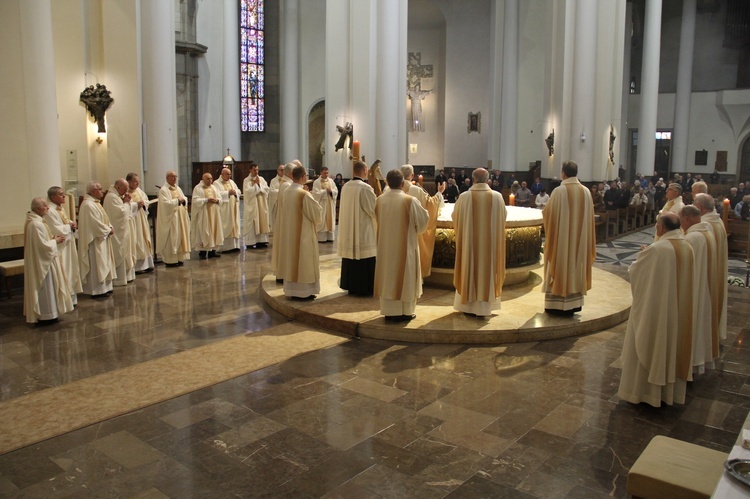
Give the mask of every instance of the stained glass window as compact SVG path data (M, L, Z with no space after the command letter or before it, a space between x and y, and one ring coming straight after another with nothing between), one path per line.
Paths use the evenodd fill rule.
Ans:
M240 69L241 85L240 89L241 123L241 131L260 132L264 131L265 116L264 111L264 0L240 0Z

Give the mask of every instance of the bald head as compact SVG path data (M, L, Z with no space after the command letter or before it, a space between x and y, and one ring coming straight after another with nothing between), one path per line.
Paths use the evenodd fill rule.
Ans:
M657 236L660 236L667 232L681 228L680 227L680 220L677 214L670 212L664 212L658 216L656 224L656 232Z
M687 231L691 227L696 224L701 222L701 214L700 210L696 207L692 205L687 205L681 209L679 217L680 219L680 224L683 231Z
M714 199L711 195L702 193L695 196L693 203L693 205L699 209L702 215L707 213L711 213L715 211Z
M127 192L128 188L128 184L127 181L123 178L121 178L116 180L114 184L114 188L118 193L121 197L123 195Z
M44 216L47 211L47 203L45 199L41 197L36 197L32 199L31 206L31 210L35 213L40 216Z
M486 169L482 168L476 168L472 173L472 178L474 183L477 184L482 183L486 183L489 178L489 173Z

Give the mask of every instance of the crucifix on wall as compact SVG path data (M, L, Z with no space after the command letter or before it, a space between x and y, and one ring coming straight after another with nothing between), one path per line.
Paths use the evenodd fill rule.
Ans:
M411 127L413 131L425 131L422 115L422 102L433 89L422 90L422 79L433 77L433 65L421 65L421 52L414 53L410 52L407 70L407 94L411 103Z

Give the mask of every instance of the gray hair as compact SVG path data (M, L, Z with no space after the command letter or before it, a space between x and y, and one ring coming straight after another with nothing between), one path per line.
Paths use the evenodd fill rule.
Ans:
M51 186L47 191L47 195L49 199L53 196L63 192L62 188L58 186Z
M707 212L711 212L715 211L714 198L710 195L705 193L701 193L696 195L694 199L693 204L700 209L702 213Z
M287 176L291 176L294 169L297 165L293 162L291 162L284 165L284 175Z
M482 168L476 168L472 173L472 178L475 183L486 183L489 178L489 173L486 169Z
M697 181L699 182L695 182L692 186L692 192L695 193L706 193L708 192L708 188L706 183L702 181Z
M42 207L46 206L46 201L44 198L40 197L36 197L32 199L31 206L31 210L36 213L39 214L38 212Z
M96 187L98 185L100 185L100 183L96 181L91 181L87 184L86 189L86 194L88 194L90 195Z
M402 175L404 180L410 179L413 176L414 172L413 166L409 164L404 164L399 169Z

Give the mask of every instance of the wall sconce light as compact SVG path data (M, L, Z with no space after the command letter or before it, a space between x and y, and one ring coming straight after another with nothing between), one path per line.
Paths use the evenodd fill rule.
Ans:
M580 137L580 139L582 143L586 141L586 137L584 132L581 132Z
M551 157L554 153L554 138L555 134L554 129L553 129L545 140L545 143L548 149L549 155Z

